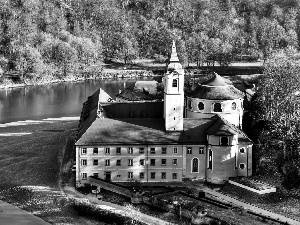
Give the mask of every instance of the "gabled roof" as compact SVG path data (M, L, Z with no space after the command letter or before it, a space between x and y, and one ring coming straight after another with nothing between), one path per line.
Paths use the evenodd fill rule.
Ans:
M221 136L230 136L234 135L238 133L234 126L230 124L225 120L219 116L214 116L216 117L216 121L206 130L206 133L210 135Z
M197 86L194 91L190 92L188 95L189 97L202 99L215 100L230 100L239 99L244 97L244 94L232 85L232 82L226 79L215 73L214 73L212 77L208 80Z
M217 74L218 73L213 72L213 76L209 79L201 83L201 85L214 86L225 86L232 85L232 82L229 80Z
M137 81L125 89L119 94L116 97L124 99L130 101L155 101L160 100L162 99L157 97L158 93L157 88L158 82L154 81Z
M155 119L151 118L145 118L141 119L137 118L111 119L107 118L103 118L99 119L96 119L92 125L88 129L76 143L76 145L110 145L108 144L117 145L125 144L129 145L153 144L200 144L206 144L207 141L205 131L210 125L214 122L215 118L207 119L184 119L184 132L165 132L164 119L162 118Z
M252 142L244 132L237 127L232 124L219 115L215 115L213 118L215 119L215 121L206 131L206 132L208 135L221 136L230 136L238 134L239 141Z

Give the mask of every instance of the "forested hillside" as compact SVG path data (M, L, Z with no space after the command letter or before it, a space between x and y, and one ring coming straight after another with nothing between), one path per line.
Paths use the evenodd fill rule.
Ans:
M126 63L137 58L153 58L162 62L166 60L170 50L171 40L176 40L180 58L184 65L197 62L199 66L208 59L227 65L231 60L248 60L265 59L273 50L292 46L299 49L300 23L300 0L150 0L6 0L0 0L0 64L3 71L14 70L24 74L33 73L35 77L59 78L85 71L100 60L111 59L119 59Z

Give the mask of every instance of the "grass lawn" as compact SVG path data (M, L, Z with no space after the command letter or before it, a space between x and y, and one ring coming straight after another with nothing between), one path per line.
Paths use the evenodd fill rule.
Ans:
M225 184L220 191L221 192L227 194L245 202L250 203L259 207L290 218L295 219L300 221L300 197L291 196L287 190L282 187L281 182L281 178L279 173L269 176L257 176L253 178L276 187L278 192L274 193L264 194L262 195L249 191L228 183Z
M0 134L9 133L29 133L22 136L16 136L0 137L0 193L1 199L32 213L53 224L85 224L89 225L98 224L105 224L88 218L78 216L76 211L70 206L68 200L63 192L60 188L60 177L62 161L67 161L71 159L72 145L68 144L68 154L63 158L67 143L72 143L69 136L73 136L78 125L78 121L54 121L50 123L31 124L19 126L1 127ZM63 170L69 170L66 166Z

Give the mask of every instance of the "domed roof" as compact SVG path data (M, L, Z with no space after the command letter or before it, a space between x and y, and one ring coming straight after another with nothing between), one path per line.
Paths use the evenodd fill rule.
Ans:
M244 97L244 94L232 85L232 82L226 79L215 73L214 73L212 77L208 80L203 82L195 88L195 90L189 93L188 96L194 98L213 100L230 100L239 99Z

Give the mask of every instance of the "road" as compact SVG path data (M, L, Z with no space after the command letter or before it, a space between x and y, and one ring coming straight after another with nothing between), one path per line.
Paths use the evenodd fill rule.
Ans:
M91 194L85 195L78 192L72 187L70 186L64 186L64 191L67 196L71 198L75 198L88 199L90 203L97 205L100 208L114 212L118 214L124 215L132 218L146 224L153 225L173 225L173 224L160 219L140 212L131 208L130 208L130 212L128 212L129 210L124 206L119 205L108 202L103 201L98 199L95 195Z

